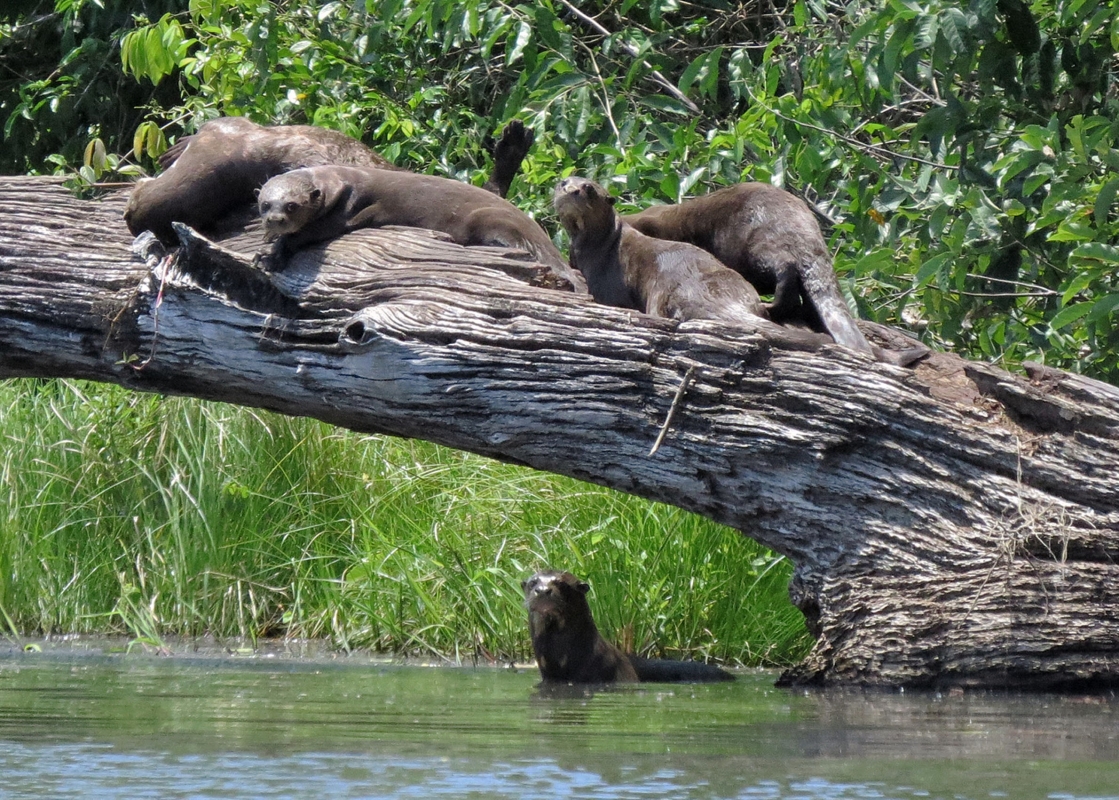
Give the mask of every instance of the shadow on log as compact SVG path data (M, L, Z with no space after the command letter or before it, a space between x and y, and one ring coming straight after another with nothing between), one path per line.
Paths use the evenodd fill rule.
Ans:
M135 258L121 215L123 195L92 202L75 199L53 178L3 178L0 186L0 376L84 377L153 392L183 394L318 418L353 430L420 438L674 504L738 529L795 561L791 598L804 612L817 643L806 661L782 676L789 683L1064 688L1115 685L1119 666L1119 389L1037 365L1024 377L945 354L932 354L913 369L900 369L765 323L732 327L696 321L681 324L596 304L557 285L544 268L501 248L462 248L428 232L404 229L365 230L297 255L289 269L273 277L252 267L253 230L215 244L187 232L189 247ZM866 334L879 345L906 344L899 332L864 323Z

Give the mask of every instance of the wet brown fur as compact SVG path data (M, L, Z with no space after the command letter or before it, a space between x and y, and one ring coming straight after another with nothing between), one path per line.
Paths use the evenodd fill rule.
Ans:
M599 634L586 599L589 586L568 572L539 572L522 583L529 615L529 626L538 667L544 680L580 683L636 682L638 678L633 666L622 652Z
M784 190L765 183L742 183L673 205L658 205L621 219L638 230L661 239L686 242L704 249L745 278L761 293L775 295L768 309L768 317L779 323L800 322L832 336L835 341L857 351L871 353L872 349L856 323L838 289L830 254L812 212L804 202Z
M555 209L571 240L570 263L584 275L591 295L599 302L625 308L633 308L652 315L679 320L709 319L735 324L750 316L765 317L765 310L753 286L706 251L690 244L670 241L645 235L627 224L615 213L613 200L600 185L584 178L570 177L558 182L554 195Z
M537 573L522 583L533 649L544 682L590 683L641 682L709 682L734 680L734 676L714 666L696 662L647 659L624 653L601 636L597 629L586 596L590 587L569 572L545 571Z
M125 213L125 220L134 236L148 229L167 245L178 243L170 222L177 221L204 230L237 208L253 202L258 189L271 177L297 168L327 164L344 164L391 170L395 169L390 163L360 142L339 132L319 127L303 125L264 127L239 116L208 121L194 135L182 138L160 158L164 171L158 177L138 182L132 192Z
M254 202L258 190L272 177L299 168L329 165L344 165L396 171L400 170L361 142L337 131L310 125L262 126L241 117L224 117L207 122L193 135L181 138L158 159L164 171L155 178L140 180L134 187L125 212L125 220L134 236L148 229L167 245L178 243L171 224L174 220L203 231L236 209ZM533 131L515 119L507 125L493 148L493 173L484 188L503 198L534 139Z
M312 243L324 241L361 228L388 225L405 225L445 232L461 245L490 245L520 248L583 291L585 285L539 225L509 202L481 188L445 178L398 171L331 165L294 170L272 178L260 189L258 204L267 240L277 242L273 252L265 257L273 268L282 267L289 254Z

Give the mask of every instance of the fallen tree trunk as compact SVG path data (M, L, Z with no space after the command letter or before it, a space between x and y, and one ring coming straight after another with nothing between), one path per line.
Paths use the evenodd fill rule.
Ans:
M1115 684L1119 667L1119 389L1037 366L1029 379L936 353L910 369L886 365L833 345L817 346L768 324L732 328L703 322L675 323L600 305L562 289L544 268L501 249L459 247L427 232L401 229L365 230L297 256L286 271L270 277L251 266L252 231L219 248L195 236L172 257L136 259L120 215L124 198L78 201L52 178L5 178L0 187L0 376L79 377L310 416L354 430L420 438L672 503L736 528L795 561L792 595L817 639L810 657L783 677L790 682L867 685L1061 687ZM895 332L867 325L869 336L900 342Z

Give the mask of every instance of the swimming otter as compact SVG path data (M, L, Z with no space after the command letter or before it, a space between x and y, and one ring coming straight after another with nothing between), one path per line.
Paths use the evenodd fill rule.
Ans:
M651 315L680 320L709 319L735 324L750 316L765 317L764 308L753 286L706 251L687 243L669 241L645 235L624 222L614 210L614 200L598 183L579 177L561 179L555 188L554 205L561 222L571 238L570 257L572 266L581 272L594 299L601 303L638 310Z
M495 245L522 249L584 293L586 284L570 266L538 224L507 201L483 189L446 178L397 171L333 165L296 169L271 178L259 191L258 205L267 241L275 243L270 253L261 255L266 267L280 269L291 253L310 244L330 239L360 228L393 225L420 227L447 233L461 245Z
M586 599L589 586L568 572L542 571L522 582L533 648L541 675L545 682L600 683L631 682L710 682L734 680L734 676L714 666L700 663L641 658L623 653L599 634Z
M804 322L817 331L829 333L837 343L861 352L874 352L856 323L838 289L830 254L813 214L804 202L782 189L763 183L742 183L673 205L653 206L641 212L621 217L625 222L649 236L689 243L704 249L744 277L760 292L775 295L767 310L769 318L778 323Z
M204 230L239 207L253 202L260 187L272 177L298 168L338 164L396 171L400 170L364 144L338 131L307 125L262 126L241 117L225 117L206 122L195 134L181 138L158 158L163 171L159 176L136 182L123 216L133 236L150 229L165 245L178 244L170 222L177 221ZM494 150L493 174L485 187L503 197L534 138L532 131L517 120L508 124Z

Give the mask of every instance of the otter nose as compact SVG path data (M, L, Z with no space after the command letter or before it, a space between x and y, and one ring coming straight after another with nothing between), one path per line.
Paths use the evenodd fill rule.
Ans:
M529 596L534 598L544 595L549 595L554 594L554 589L552 581L535 581L530 587L529 592Z

